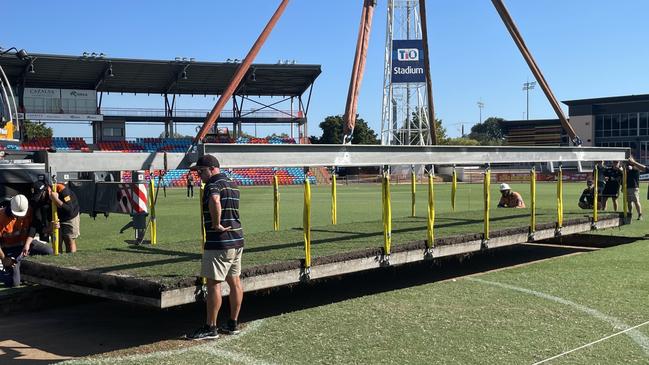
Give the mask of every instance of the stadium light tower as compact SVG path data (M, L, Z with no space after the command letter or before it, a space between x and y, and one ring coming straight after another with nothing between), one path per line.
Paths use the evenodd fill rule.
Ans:
M482 109L484 108L485 104L481 100L477 102L477 105L479 109L479 122L477 123L482 123Z
M529 90L534 89L536 83L535 81L531 82L528 81L523 84L523 90L526 91L526 119L529 120Z
M384 75L382 107L382 117L381 140L382 145L431 145L430 124L428 112L428 97L426 89L426 77L424 57L428 57L423 50L422 33L419 0L388 0L387 9L387 20L385 44Z

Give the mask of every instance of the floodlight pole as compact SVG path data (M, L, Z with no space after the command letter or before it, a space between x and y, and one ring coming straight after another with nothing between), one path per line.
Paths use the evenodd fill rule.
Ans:
M526 120L529 120L529 90L534 89L536 82L529 82L529 81L523 84L523 90L526 91Z

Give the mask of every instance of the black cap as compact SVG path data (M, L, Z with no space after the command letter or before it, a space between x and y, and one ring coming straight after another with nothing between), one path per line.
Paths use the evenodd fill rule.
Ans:
M45 192L47 191L47 187L50 186L48 183L42 180L38 180L33 183L32 190L32 202L36 202L40 201L43 197Z
M587 185L592 185L593 184L593 180L587 180Z
M198 170L198 169L207 167L212 168L216 167L216 168L220 167L220 164L217 158L211 155L204 155L197 160L196 164L190 167L190 170Z

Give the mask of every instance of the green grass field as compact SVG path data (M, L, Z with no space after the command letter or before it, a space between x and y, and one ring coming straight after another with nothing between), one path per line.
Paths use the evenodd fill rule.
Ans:
M649 364L649 309L646 305L649 288L647 223L634 221L632 225L595 233L609 238L628 237L631 243L574 255L562 256L526 265L404 288L313 307L249 322L241 335L198 344L189 342L179 348L164 349L164 345L136 351L69 361L70 364L326 364L333 363L370 364L532 364L561 355L545 364ZM117 234L118 226L127 222L126 218L117 216L93 221L84 216L78 254L47 259L82 266L85 260L108 271L121 269L154 273L162 267L176 268L176 263L197 271L198 249L198 201L184 198L182 190L170 190L167 199L160 197L159 214L159 246L128 247L123 241L131 236ZM380 214L380 186L343 186L339 190L339 226L329 225L329 187L315 187L313 195L314 255L345 249L381 245ZM282 232L272 232L272 198L268 188L243 188L241 208L248 248L244 256L244 265L301 257L301 187L282 187ZM449 185L436 185L438 235L481 231L481 185L460 185L458 211L450 212ZM409 218L409 186L393 186L393 200L395 243L425 237L424 218ZM554 221L555 184L538 184L540 220ZM494 210L494 228L527 224L529 210ZM564 196L567 216L590 214L575 208L582 184L566 184ZM424 186L418 186L418 216L424 216L426 194ZM145 258L144 269L123 261L128 257ZM529 203L527 187L514 185L514 189L520 191ZM256 311L244 303L244 311ZM581 245L577 241L565 244Z
M85 215L81 221L82 234L78 241L79 252L74 255L34 258L44 262L54 262L59 265L148 278L165 283L172 282L178 278L196 276L199 271L200 249L200 227L198 199L186 199L183 189L169 190L166 198L161 195L158 200L158 245L133 246L124 242L133 239L133 230L118 234L119 228L128 222L128 216L113 214L108 220L101 216L94 221ZM338 193L338 225L330 225L330 186L314 186L312 193L312 256L316 257L367 248L383 246L381 211L380 185L339 186ZM244 267L304 258L302 222L303 188L299 186L281 187L281 231L272 232L272 190L267 187L242 187L241 212L246 241ZM458 191L458 199L455 213L450 208L450 184L437 184L436 189L436 237L483 232L482 184L460 184ZM393 246L426 239L426 217L427 192L425 184L417 187L417 217L410 217L410 185L393 185L392 190L393 230ZM512 227L524 227L529 225L530 209L496 209L499 195L495 183L492 192L491 230ZM556 222L556 184L537 184L537 222ZM592 214L576 207L576 202L582 188L582 184L565 184L565 219ZM529 205L529 187L515 184L513 188L521 192Z
M596 233L614 239L621 236L628 237L631 243L569 256L562 256L531 264L374 294L279 315L250 322L241 335L200 344L188 343L180 349L162 350L157 347L149 351L139 349L135 355L121 354L74 360L70 364L260 364L326 364L335 363L370 364L532 364L558 356L544 364L649 364L649 308L646 303L649 292L649 253L646 221L634 221L632 225ZM301 188L283 188L282 231L279 235L268 233L272 221L266 214L271 201L266 188L244 189L242 211L249 237L282 237L293 234L291 228L300 226L301 208L300 204ZM341 188L340 225L347 234L379 217L377 186ZM182 198L178 190L161 202L162 231L160 247L165 247L168 237L194 245L190 233L166 229L186 225L186 232L196 227L196 214L183 213L195 208L195 202ZM448 186L439 185L437 199L440 224L470 218L480 201L479 186L461 186L460 212L449 213ZM104 247L124 247L119 236L112 233L115 224L99 220L93 223L84 220L84 239L80 241L80 250L97 253L103 247L89 238L104 233ZM314 226L328 227L328 197L326 188L316 188L315 193ZM394 187L395 231L409 214L407 186ZM539 204L550 211L554 202L554 184L541 184ZM567 208L575 201L581 186L568 184L565 196ZM480 230L480 224L454 228L454 232ZM420 188L418 212L424 214L424 190ZM575 214L584 214L578 210L565 209ZM321 232L315 230L314 239L319 239ZM255 311L244 303L244 311ZM163 212L176 214L165 218ZM580 245L569 240L566 244Z

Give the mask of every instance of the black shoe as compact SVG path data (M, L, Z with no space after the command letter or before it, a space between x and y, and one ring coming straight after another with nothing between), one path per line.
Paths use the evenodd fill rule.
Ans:
M219 332L229 335L236 335L242 332L238 325L236 320L232 320L230 319L225 326L223 326L219 328Z
M190 334L185 337L189 340L207 340L218 339L219 335L216 328L208 325L204 325Z

